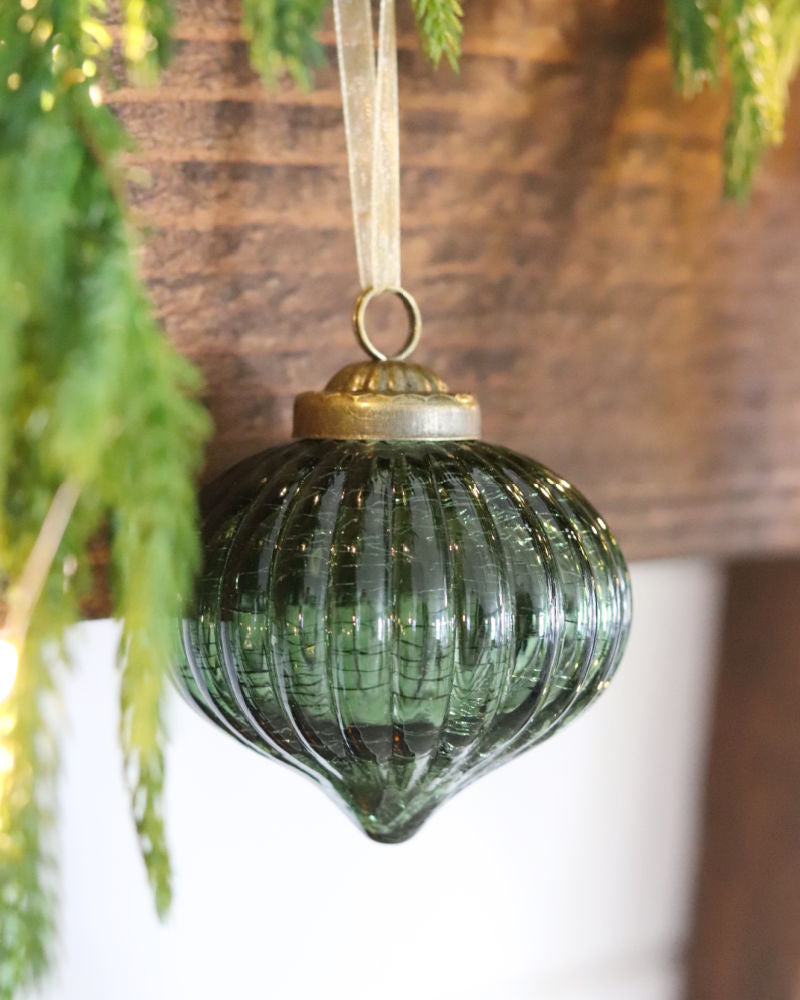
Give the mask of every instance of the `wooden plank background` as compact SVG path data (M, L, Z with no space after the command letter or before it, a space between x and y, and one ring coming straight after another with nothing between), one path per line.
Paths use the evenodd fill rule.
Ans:
M455 389L477 393L483 403L485 436L535 456L578 484L609 519L630 559L690 553L732 553L800 550L800 224L799 99L782 150L771 156L747 210L721 202L720 150L727 97L715 93L688 103L674 94L661 21L662 0L469 0L463 72L433 71L420 57L407 15L400 25L405 284L417 295L427 325L416 360L432 365ZM162 319L177 347L202 365L217 433L209 453L208 474L289 434L292 396L319 386L341 365L359 357L347 319L357 290L338 83L334 65L322 70L310 95L288 85L268 93L249 70L234 0L187 0L180 6L180 52L158 89L116 91L113 106L136 137L134 203L151 232L143 264ZM330 25L323 36L333 61Z

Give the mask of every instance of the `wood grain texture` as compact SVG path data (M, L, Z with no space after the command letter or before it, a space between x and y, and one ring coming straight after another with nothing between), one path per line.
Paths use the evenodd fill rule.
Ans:
M800 762L797 714L800 703L800 673L797 662L800 645L800 560L760 561L735 563L730 572L709 774L703 851L701 856L695 930L689 957L689 1000L797 1000L800 996Z
M688 103L674 93L657 0L473 0L467 7L465 58L460 76L427 66L418 53L408 17L400 25L405 284L417 295L427 327L416 359L435 368L455 389L477 393L483 403L485 436L535 456L578 484L607 516L630 559L684 553L737 553L800 550L800 165L796 158L800 119L795 111L785 147L770 158L747 210L721 202L720 148L727 98L716 93ZM208 474L288 435L293 394L321 386L338 367L359 357L347 320L357 290L341 113L334 65L322 70L310 95L286 85L269 94L248 69L234 0L188 0L181 5L179 53L161 86L151 91L119 90L113 106L135 136L133 200L151 235L142 261L160 314L174 344L202 366L217 433L209 453Z

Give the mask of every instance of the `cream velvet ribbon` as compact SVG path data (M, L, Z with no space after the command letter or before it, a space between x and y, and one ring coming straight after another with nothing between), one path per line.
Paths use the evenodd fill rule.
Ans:
M380 0L377 59L373 37L373 20L370 0L334 0L334 11L357 257L361 288L379 290L401 286L400 243L398 89L395 11L395 0Z

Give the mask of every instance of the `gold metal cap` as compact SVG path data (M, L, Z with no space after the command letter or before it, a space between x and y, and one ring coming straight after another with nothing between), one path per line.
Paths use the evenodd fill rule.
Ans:
M333 376L323 392L307 392L296 396L294 412L294 438L313 438L376 440L443 440L472 439L480 436L480 408L472 395L450 393L446 384L426 367L397 360L359 362L347 366Z

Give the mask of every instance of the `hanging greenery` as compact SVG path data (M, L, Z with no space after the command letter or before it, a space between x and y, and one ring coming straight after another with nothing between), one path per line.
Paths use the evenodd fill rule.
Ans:
M97 532L105 529L110 539L114 612L125 621L118 659L121 671L121 737L136 826L158 908L165 912L170 898L169 869L159 809L163 777L162 686L179 593L189 588L197 556L194 479L209 421L194 396L199 382L193 369L169 347L154 320L136 268L136 239L125 217L123 178L116 160L129 141L101 100L100 69L112 43L108 29L95 18L90 0L23 0L0 4L0 185L4 206L0 237L0 559L7 610L0 662L0 695L11 686L0 706L0 997L9 998L46 968L52 928L53 862L52 813L57 756L56 656L65 626L81 618L81 602L92 586L89 549ZM152 74L166 52L169 15L160 2L125 2L124 52L141 75ZM14 646L21 654L14 685Z
M120 731L134 818L158 910L165 913L170 901L170 874L160 810L163 775L162 691L180 593L189 589L198 554L193 483L209 423L197 400L199 377L168 345L154 320L137 269L137 237L128 220L119 155L129 146L126 136L102 101L112 42L104 0L3 0L0 4L0 190L4 207L0 237L0 582L6 608L0 639L0 1000L8 1000L46 969L53 928L53 809L58 743L57 665L64 628L81 618L81 600L92 590L90 548L99 531L110 540L114 613L124 622L119 654L121 700ZM689 96L729 75L733 102L724 145L727 193L744 198L765 150L781 140L788 88L800 57L800 0L666 0L670 40L678 85ZM253 65L269 84L287 72L304 87L324 55L315 35L329 0L242 0L243 26ZM120 49L134 82L153 81L170 53L171 0L121 0ZM458 0L411 0L423 48L435 65L444 58L456 69L460 54L462 12Z
M667 19L677 84L687 97L693 96L709 84L716 84L726 68L730 76L731 108L724 142L725 194L743 200L748 194L757 169L766 150L782 141L789 86L800 60L800 0L667 0Z

